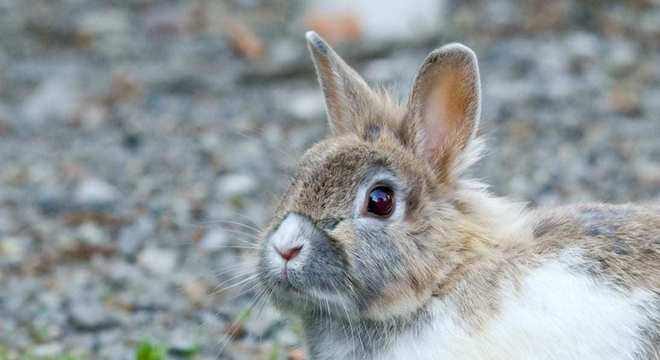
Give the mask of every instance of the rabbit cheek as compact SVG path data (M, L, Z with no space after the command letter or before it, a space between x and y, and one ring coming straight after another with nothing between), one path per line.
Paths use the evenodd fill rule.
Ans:
M402 252L407 250L396 242L392 234L380 226L375 227L372 220L363 222L357 226L356 235L359 240L351 242L346 252L352 275L359 285L359 299L356 299L356 304L365 318L386 319L393 315L404 314L415 310L418 302L414 301L412 309L406 306L407 300L417 298L421 282L416 274L410 271L412 265L405 262L410 257Z
M400 282L402 283L389 285L383 289L379 297L370 303L365 312L365 317L376 320L387 320L393 317L406 316L416 312L425 305L425 301L431 296L430 291L426 290L422 291L418 291L414 285L408 282Z

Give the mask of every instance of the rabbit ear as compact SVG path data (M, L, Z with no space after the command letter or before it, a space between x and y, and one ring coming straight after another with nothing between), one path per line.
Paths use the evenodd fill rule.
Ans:
M408 112L404 126L408 127L408 132L413 139L416 150L426 158L441 175L449 175L452 170L466 164L458 164L461 160L470 161L462 156L476 132L480 114L480 82L477 58L472 50L462 44L449 44L431 52L422 65L416 77L408 107Z
M307 42L324 95L330 128L335 135L351 131L357 131L356 121L373 105L374 94L364 79L340 58L330 46L315 32L310 31L306 33Z

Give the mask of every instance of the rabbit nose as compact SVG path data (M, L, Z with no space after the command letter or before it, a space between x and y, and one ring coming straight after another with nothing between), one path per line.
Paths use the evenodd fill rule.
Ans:
M299 255L300 252L302 248L302 245L298 246L297 246L283 250L279 249L280 248L275 247L276 252L286 261L289 261Z

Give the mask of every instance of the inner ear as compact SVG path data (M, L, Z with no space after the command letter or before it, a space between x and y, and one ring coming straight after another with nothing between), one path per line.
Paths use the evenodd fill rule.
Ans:
M468 78L470 74L463 74L463 69L458 68L443 69L433 76L435 86L431 86L430 91L422 108L421 121L421 127L424 131L420 135L425 136L424 151L429 156L437 150L447 150L448 146L457 146L457 150L463 150L476 127L475 108L478 102L475 98L474 89L469 85L472 80Z
M478 125L480 109L480 82L476 55L468 48L459 44L450 44L434 51L429 55L418 72L410 99L406 126L411 127L409 132L414 138L415 149L441 173L446 173L458 160L474 136Z

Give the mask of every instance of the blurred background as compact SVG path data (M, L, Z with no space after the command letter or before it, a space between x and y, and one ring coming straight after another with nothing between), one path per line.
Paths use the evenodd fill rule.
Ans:
M263 226L299 155L326 132L323 100L312 71L303 36L305 30L315 29L370 81L384 84L404 100L418 65L429 51L449 41L463 41L479 54L483 84L482 133L487 136L490 152L473 173L493 185L493 192L541 206L582 201L660 201L660 1L538 0L519 2L511 0L307 1L221 0L169 1L143 0L0 0L0 359L301 359L299 326L279 316L273 309L248 310L256 291L250 286L236 292L221 289L246 277L244 261L251 256L255 229Z

